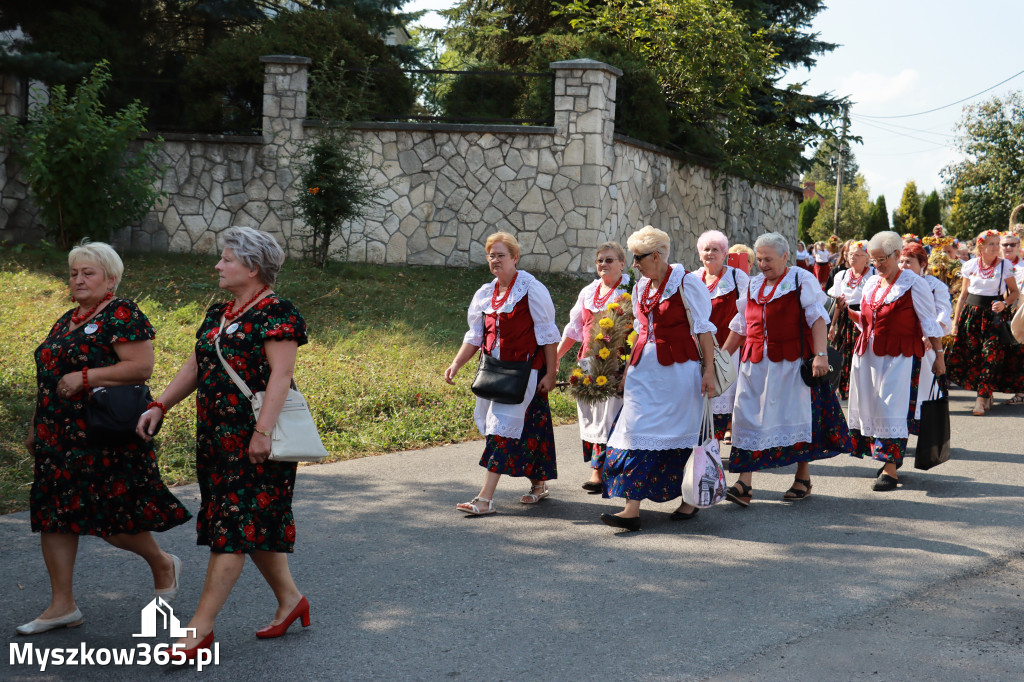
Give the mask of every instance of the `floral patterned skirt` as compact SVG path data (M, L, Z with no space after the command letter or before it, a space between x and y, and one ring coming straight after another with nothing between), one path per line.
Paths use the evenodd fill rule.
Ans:
M908 438L874 438L862 435L859 430L855 429L850 432L853 443L853 449L850 454L858 458L869 457L882 462L901 464L906 452Z
M629 450L609 448L603 471L604 489L603 498L619 497L629 500L650 500L654 502L665 502L682 496L683 475L686 463L693 448L662 450Z
M860 335L860 330L853 322L847 310L838 311L836 321L837 329L833 346L843 355L843 363L840 374L840 382L839 391L841 399L846 401L849 397L851 365L855 344Z
M527 477L534 481L552 480L557 478L556 456L553 429L548 396L537 391L531 401L526 413L521 437L517 439L494 435L487 435L485 449L479 463L483 467L492 472L515 477Z
M729 471L733 473L751 472L769 468L778 468L792 464L830 458L852 450L852 444L848 427L834 390L828 384L811 388L812 408L812 443L799 443L760 450L748 450L733 446L730 453Z
M602 443L593 443L586 440L582 441L583 455L584 462L590 463L592 469L601 469L605 460L607 452L607 445Z
M151 446L140 447L133 444L124 449L64 449L41 446L37 440L33 484L30 492L31 528L33 532L59 533L105 537L125 533L162 532L187 522L192 516L184 505L172 494L161 480L154 451Z
M1005 345L999 342L996 336L993 321L993 313L988 307L965 305L958 321L957 332L952 342L947 359L947 370L950 381L969 391L976 391L980 397L989 398L995 392L1015 393L1024 391L1024 344Z
M715 438L718 440L723 440L725 432L729 427L730 423L732 420L732 413L718 414L713 414L713 418L715 434Z

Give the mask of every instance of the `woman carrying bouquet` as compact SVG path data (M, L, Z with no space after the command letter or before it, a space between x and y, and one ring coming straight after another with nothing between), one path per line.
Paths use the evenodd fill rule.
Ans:
M711 322L716 328L715 337L722 348L730 334L729 325L738 312L737 302L740 291L745 291L749 282L748 274L725 264L729 246L727 237L719 231L712 230L703 233L697 240L697 250L703 266L693 273L706 285L712 300ZM725 444L731 444L731 419L737 384L733 383L723 394L712 399L712 409L714 416L715 437ZM733 367L738 366L738 350L732 353Z
M623 408L608 443L608 450L604 467L604 496L626 498L625 510L617 514L601 514L601 521L610 526L636 532L641 527L639 512L642 499L664 502L681 497L684 466L698 440L702 414L702 396L714 391L713 350L710 295L706 286L692 273L687 273L681 264L669 265L670 236L648 225L629 237L627 244L633 255L633 262L642 276L633 289L634 330L638 333L624 380ZM675 520L693 519L699 510L684 503L669 517ZM710 359L702 372L700 354Z
M625 252L617 242L608 242L597 248L596 265L599 277L582 289L570 314L557 349L557 355L560 360L578 341L582 344L578 356L578 362L585 372L589 373L589 354L594 322L611 304L628 304L621 299L629 279L625 272ZM581 487L590 492L601 492L603 488L601 471L605 456L607 439L613 422L623 404L621 398L616 396L603 401L593 402L577 399L577 410L584 461L591 464L591 478Z
M482 286L473 296L467 314L469 329L457 354L443 375L450 385L461 367L479 351L506 361L531 361L530 377L523 402L516 404L503 404L477 397L474 419L479 430L487 439L480 465L488 471L481 492L469 502L457 504L458 510L474 516L494 514L493 496L501 476L528 477L531 481L530 491L519 499L524 504L535 504L550 495L545 481L557 478L554 440L548 394L554 387L557 368L556 348L560 335L555 324L555 311L548 289L528 272L516 270L521 250L515 237L505 232L496 232L487 238L485 245L490 270L496 279Z

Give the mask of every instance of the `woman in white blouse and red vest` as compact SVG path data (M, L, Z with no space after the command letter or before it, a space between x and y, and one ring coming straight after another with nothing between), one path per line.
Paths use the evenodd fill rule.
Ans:
M633 255L633 262L642 276L633 288L634 330L638 333L624 380L623 409L609 438L604 470L604 496L626 498L625 510L617 514L601 514L601 520L610 526L636 532L641 526L639 512L642 499L664 502L681 497L684 467L698 439L703 409L702 396L714 390L713 362L701 369L700 356L712 358L714 326L710 322L711 302L707 287L692 273L687 273L681 264L669 265L670 238L665 232L647 225L629 237L627 245ZM695 518L699 509L683 503L669 517L675 521Z
M733 321L725 348L729 353L742 346L733 414L733 439L729 466L730 472L741 474L735 484L727 490L728 500L747 508L752 498L752 475L755 471L797 464L794 483L782 498L788 502L806 499L812 490L808 463L850 451L849 432L833 388L827 383L812 388L803 381L800 370L803 359L812 357L813 377L823 377L828 371L826 332L828 314L824 306L826 296L817 278L803 269L787 267L790 251L786 237L775 232L761 235L755 243L756 260L761 273L753 277L738 299L739 313Z
M596 267L599 277L582 289L574 306L570 312L568 322L563 330L556 354L559 359L578 342L582 344L578 356L578 362L586 362L593 322L610 304L618 302L622 294L626 293L629 278L625 273L625 252L618 242L606 242L597 248ZM589 404L583 401L577 401L578 421L582 443L584 461L591 464L591 479L581 486L590 493L600 493L603 489L601 471L605 456L607 440L614 420L622 406L622 398L614 397L600 403Z
M950 349L949 368L949 379L964 389L978 392L973 414L981 417L991 406L993 391L1015 393L1024 391L1024 372L1019 371L1021 346L1000 343L996 322L1010 323L1009 310L1018 297L1019 293L1012 263L999 255L1000 232L988 229L977 237L978 257L970 260L962 266L960 271L963 282L953 318L954 339Z
M711 230L703 233L697 240L697 250L703 266L694 272L707 288L712 300L711 322L716 328L715 337L722 348L730 334L729 325L738 312L737 302L740 292L747 289L749 278L747 274L726 264L726 256L729 249L728 238L721 231ZM712 408L714 419L715 437L725 444L731 444L731 423L736 387L735 381L723 394L712 399ZM732 354L733 367L738 366L739 359L737 351Z
M865 280L876 272L869 262L869 257L867 253L867 241L852 241L846 251L846 258L851 267L838 273L828 294L836 300L828 339L843 356L843 365L840 375L839 395L842 400L846 400L849 394L850 370L855 343L861 332L850 319L849 311L859 311Z
M507 361L532 360L532 369L524 401L517 404L502 404L477 397L474 419L479 430L487 439L480 465L488 471L481 493L469 502L457 504L457 509L471 515L493 514L496 510L492 497L502 474L531 479L531 490L519 500L524 504L535 504L550 495L545 481L557 478L554 440L548 394L554 387L557 369L556 348L560 335L555 322L555 311L548 289L528 272L516 270L521 250L515 237L505 232L498 232L489 236L485 244L490 270L496 280L482 286L474 295L467 313L469 329L457 354L443 375L450 385L462 366L479 351Z
M938 323L933 294L925 280L910 270L901 270L898 263L904 241L898 233L887 231L873 235L867 248L878 274L871 277L865 285L860 312L850 312L853 320L861 329L852 365L848 423L854 443L853 457L870 456L884 464L874 484L874 491L896 490L898 480L897 469L901 466L909 435L908 420L915 417L925 337L935 352L931 370L938 377L945 373L941 328Z

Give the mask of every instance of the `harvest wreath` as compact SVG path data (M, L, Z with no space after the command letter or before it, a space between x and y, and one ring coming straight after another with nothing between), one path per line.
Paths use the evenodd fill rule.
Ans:
M636 337L633 327L632 301L629 293L622 293L616 300L608 304L604 310L595 314L594 322L591 326L587 354L573 371L569 379L569 392L579 401L590 404L603 402L617 395L622 377L629 358L629 351Z

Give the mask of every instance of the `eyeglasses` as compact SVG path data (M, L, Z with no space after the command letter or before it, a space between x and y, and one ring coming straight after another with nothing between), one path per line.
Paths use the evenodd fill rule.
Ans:
M486 258L490 261L498 261L502 260L507 257L509 257L509 254L501 253L488 253Z
M1019 246L1019 241L1010 243L1004 243L999 245L1003 248L1010 248L1014 247Z
M895 254L890 254L880 259L873 258L869 259L871 263L877 266L886 261Z
M649 252L645 254L634 254L633 259L633 263L639 263L645 258L651 255L656 252Z
M603 259L597 259L596 262L599 265L609 265L614 263L618 261L618 258L607 258Z

